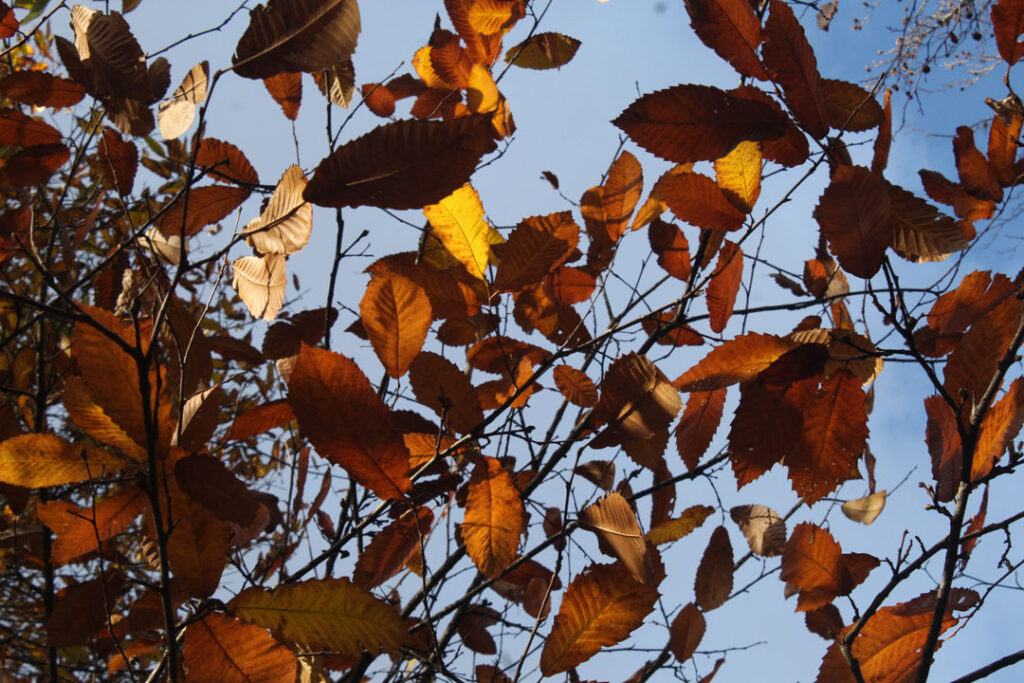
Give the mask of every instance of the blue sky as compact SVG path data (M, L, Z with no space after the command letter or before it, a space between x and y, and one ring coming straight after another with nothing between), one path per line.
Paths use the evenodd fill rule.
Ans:
M510 102L519 131L504 157L473 178L492 224L511 227L524 217L572 208L539 176L545 169L559 176L562 192L574 200L599 180L618 148L620 132L609 122L638 95L681 83L700 83L731 87L739 83L737 74L694 37L682 2L645 0L553 0L539 30L565 33L583 41L575 60L557 72L511 70L499 85ZM931 543L937 536L937 514L922 510L928 499L916 484L931 477L924 440L923 386L913 370L890 365L881 375L870 425L880 490L909 477L877 522L868 528L852 523L826 503L799 512L792 522L827 520L845 550L893 555L906 529ZM730 654L717 680L812 681L827 643L806 631L792 601L784 603L781 582L772 575L750 593L708 614L708 632L700 651L759 644ZM292 126L259 83L226 73L213 94L206 134L234 143L245 151L265 183L273 183L296 157ZM954 176L952 150L947 136L958 126L991 116L983 100L1005 94L999 80L991 78L965 93L953 91L928 97L924 114L908 109L908 127L896 135L887 178L923 196L916 170L928 167ZM381 81L394 71L409 72L413 52L425 42L442 3L423 0L363 0L363 30L354 58L358 83ZM861 32L850 31L855 2L843 3L829 33L817 29L811 16L803 18L825 77L862 81L867 75L863 67L891 45L893 34L883 29L903 9L889 2ZM951 678L1020 646L1004 636L1018 625L1020 591L996 593L979 618L939 651L935 679ZM220 0L145 1L127 17L144 50L150 53L185 35L219 23L237 4ZM764 257L798 273L813 252L817 228L809 212L827 180L823 172L803 186L769 224ZM311 244L288 264L299 275L307 298L298 309L322 305L334 239L333 215L317 210ZM171 50L172 89L193 64L207 58L213 70L225 68L247 21L244 10L219 33L201 37ZM692 600L693 575L709 533L722 520L714 516L699 533L676 545L665 559L673 570L663 587L665 607L671 610ZM419 233L379 211L363 209L345 212L348 235L369 229L373 256L415 248ZM782 468L737 492L728 472L715 482L725 508L744 503L764 503L784 513L796 501ZM311 170L326 153L322 98L306 76L302 109L294 130L299 140L298 161ZM639 655L602 654L580 669L582 677L618 681L641 664ZM992 267L1014 274L1022 259L990 245L970 254L968 269ZM1021 498L1004 483L991 491L989 520L1002 519ZM616 264L624 271L648 255L645 233L630 234ZM341 332L353 319L345 313L335 329L343 351L369 364L377 363L363 343ZM705 482L681 488L677 509L696 503L715 504L715 492ZM668 165L627 142L625 147L644 164L645 193ZM676 353L658 362L668 376L674 377L705 353L700 349ZM359 273L370 259L345 261L340 291L358 291L366 279ZM791 171L766 181L759 209L763 211L799 174ZM789 299L765 275L756 281L751 304ZM993 537L979 544L972 566L992 569L1002 541ZM948 266L941 264L905 269L908 285L933 282ZM364 110L356 114L341 139L350 139L383 122ZM866 603L887 576L883 565L857 594ZM804 314L751 322L787 331ZM647 629L636 640L640 646L662 647L664 632ZM909 599L933 587L924 579L898 592L896 599ZM866 494L865 485L855 481L836 494L844 499ZM737 587L756 575L757 567L745 566L736 577ZM709 670L717 654L696 657L701 676ZM726 520L738 558L744 540ZM505 42L510 46L526 34L529 18ZM255 205L241 216L242 225L255 215ZM896 93L894 103L898 113L906 97ZM411 211L410 221L422 224L422 215ZM851 609L839 603L845 619L850 620ZM868 147L853 150L856 158L871 151ZM873 333L881 334L879 321L872 319ZM399 103L399 116L408 109L407 101ZM1011 673L989 680L1013 680ZM581 541L596 553L590 538Z

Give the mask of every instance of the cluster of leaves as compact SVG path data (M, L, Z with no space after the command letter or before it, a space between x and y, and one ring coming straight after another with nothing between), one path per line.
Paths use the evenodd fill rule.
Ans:
M852 83L822 77L800 21L783 1L686 0L693 31L743 78L735 89L683 84L638 97L613 122L633 143L672 164L644 197L642 163L625 149L574 209L523 218L505 235L489 221L471 176L515 131L510 104L498 87L506 68L553 69L571 62L580 42L544 31L529 0L444 0L451 31L438 23L412 59L415 73L360 86L361 103L387 123L334 147L311 174L289 165L274 186L265 185L241 148L204 134L205 112L221 77L259 78L289 119L298 116L303 72L313 75L330 108L356 99L353 55L361 28L357 0L272 0L252 11L230 66L194 65L168 100L169 63L146 59L123 16L76 6L70 12L74 41L18 27L14 12L2 5L11 70L2 77L0 257L4 265L0 431L3 667L13 675L72 679L77 673L224 680L362 679L381 653L391 657L382 679L465 678L464 648L485 657L499 653L491 628L522 630L501 642L507 657L474 666L478 682L567 673L635 632L661 602L668 624L662 652L635 673L637 682L692 660L707 627L705 615L735 597L734 575L751 556L773 559L810 630L829 641L818 681L926 679L941 636L984 601L977 592L953 584L979 538L1016 520L985 526L987 488L977 515L965 520L970 495L1020 464L1012 442L1024 422L1024 379L1005 384L1024 339L1023 276L972 272L916 315L899 283L894 255L910 263L941 261L966 249L1024 173L1016 153L1024 112L1012 93L991 123L987 152L977 149L971 128L959 128L953 146L957 180L922 170L925 193L956 217L885 178L892 131L891 103ZM935 394L926 400L931 503L945 512L950 531L933 545L890 560L893 577L846 622L834 600L854 593L882 559L844 550L824 523L796 524L765 505L738 505L728 512L751 552L737 561L726 525L711 531L687 606L669 605L662 585L682 568L662 556L717 512L704 503L674 512L679 486L729 465L740 488L783 465L800 507L814 505L865 474L870 495L846 502L843 513L868 525L882 512L887 492L876 490L867 423L884 355L916 363ZM757 209L767 164L829 175L813 213L821 238L798 283L779 270L772 277L795 296L780 307L814 311L787 334L724 332L758 312L737 301L758 260L744 253L778 207ZM343 211L355 207L423 211L420 246L375 259L365 290L340 304L359 313L345 332L369 341L375 356L360 361L331 349L337 264L363 235L345 247ZM338 246L325 305L270 324L256 349L251 318L274 321L285 307L288 260L310 240L315 205L335 209ZM644 231L661 272L653 285L597 312L612 280L632 268L618 252L634 231ZM1024 55L1024 1L1002 0L991 12L1002 56L1012 66ZM656 347L712 346L673 380L647 354ZM878 309L899 345L885 349L850 312L854 296ZM933 557L942 557L941 581L917 598L886 604ZM869 165L855 165L844 138L865 133L874 143ZM235 212L258 214L231 236L209 228ZM588 530L610 562L596 562L581 549ZM244 241L253 251L231 262L231 289L223 285L230 251ZM139 165L165 185L134 192ZM732 405L725 449L709 450ZM72 125L65 135L37 114L42 108ZM49 73L52 45L69 78ZM254 193L270 196L255 213L244 203ZM412 99L407 118L393 119L402 99ZM319 492L307 504L305 487L318 476ZM527 35L506 50L513 30Z

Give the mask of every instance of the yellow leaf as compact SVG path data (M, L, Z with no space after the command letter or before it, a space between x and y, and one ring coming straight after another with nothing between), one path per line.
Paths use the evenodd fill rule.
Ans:
M344 654L359 655L365 650L375 654L382 652L395 652L407 639L408 633L401 618L394 608L344 578L307 581L280 587L273 591L254 586L241 592L228 604L229 612L243 621L267 628L279 639L302 643L310 648L330 650Z
M668 208L663 195L665 178L692 172L693 162L675 166L660 177L653 187L649 196L635 215L631 228L637 230L650 223L661 216Z
M648 531L646 536L648 541L656 545L672 542L686 536L700 526L715 510L709 506L703 505L697 505L687 509L677 518L668 520L659 524Z
M715 160L714 164L718 183L737 207L749 213L759 197L762 172L762 158L760 142L743 141L725 156Z
M504 34L517 21L524 16L523 3L498 0L477 0L470 5L468 12L469 23L473 30L482 35Z
M462 538L470 557L483 574L492 578L498 578L515 557L523 527L523 505L518 492L510 476L496 459L485 457L485 462L476 468L469 485L465 517L461 530Z
M467 183L436 204L424 207L424 212L435 233L441 240L447 250L462 264L473 277L483 280L490 255L491 244L502 242L500 235L487 222L484 218L483 206L475 189Z
M26 434L10 438L0 443L0 481L28 488L54 486L100 478L109 473L119 471L125 467L126 463L112 454L94 447L71 443L53 434Z
M466 96L467 104L473 113L488 113L496 110L499 102L499 91L489 70L481 64L473 64L469 77Z

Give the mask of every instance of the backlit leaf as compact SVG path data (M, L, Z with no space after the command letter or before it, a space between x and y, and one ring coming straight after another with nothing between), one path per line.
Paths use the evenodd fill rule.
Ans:
M248 244L263 254L293 254L302 249L308 242L312 227L312 206L301 198L307 182L299 166L293 164L284 173L279 181L271 198L259 217L249 222L242 231Z
M771 0L769 19L765 23L765 44L762 51L764 63L773 80L782 88L787 103L799 122L817 139L824 138L829 129L826 105L822 80L818 72L816 59L802 27L788 4L779 0Z
M724 330L733 311L742 280L743 270L743 253L739 246L729 240L725 240L720 249L714 277L708 284L707 291L707 302L709 314L709 322L713 332L720 333Z
M106 475L124 469L126 462L103 450L90 446L71 443L58 436L50 434L25 434L10 438L0 443L0 482L28 488L39 488L102 478Z
M187 237L195 235L205 226L219 222L228 216L248 198L250 190L246 188L221 185L212 185L192 188L187 195L181 194L161 215L155 222L164 236L179 236L183 230Z
M774 509L761 505L744 505L735 507L730 510L730 516L739 527L745 536L751 551L756 555L763 557L773 557L782 554L786 543L786 529L785 522Z
M675 430L675 436L678 453L691 472L699 465L700 458L704 455L721 421L727 388L723 387L712 391L693 391L688 398L685 409Z
M63 143L49 143L25 148L17 151L7 159L5 164L0 170L0 187L26 187L45 184L70 158L70 151Z
M883 490L864 497L848 501L842 504L841 510L846 517L852 520L869 526L881 513L885 507L886 497L886 491Z
M690 659L701 642L706 629L706 622L702 612L691 602L685 606L675 617L669 629L669 648L679 663L683 663Z
M238 594L228 605L229 612L243 621L268 628L277 639L302 643L313 648L335 651L343 654L358 655L365 650L372 653L395 652L409 638L406 626L394 608L344 578L312 579L297 584L283 585L272 591L259 587L251 587Z
M567 365L561 365L554 368L552 375L556 385L565 398L572 403L581 407L591 407L597 404L598 398L597 389L593 382L585 373Z
M988 160L975 146L973 130L966 126L961 126L957 128L957 134L953 141L953 149L960 181L967 193L978 199L998 202L1002 201L1003 191L995 170Z
M304 345L289 379L289 402L305 435L322 456L345 469L351 477L383 499L400 498L412 487L409 478L409 455L400 434L393 428L389 411L355 362L343 355ZM336 419L341 414L346 419Z
M822 79L822 87L825 99L826 110L829 124L833 129L855 132L865 131L880 125L884 119L884 111L872 94L850 82L832 79Z
M433 522L433 514L429 508L421 507L412 514L407 513L380 531L359 555L353 574L353 582L367 589L371 589L382 584L400 571L419 549L429 533Z
M466 183L481 157L495 149L489 116L465 116L445 121L405 120L387 124L341 146L320 163L304 194L306 200L317 205L335 207L354 206L371 206L396 209L411 209L437 203Z
M293 121L297 119L301 104L302 90L302 73L280 73L263 79L263 84L270 95L281 108L286 118Z
M506 52L505 61L519 67L539 70L555 68L559 68L567 63L573 58L581 43L577 39L557 33L544 32L535 34L521 43L511 48Z
M887 183L893 218L893 250L902 257L913 262L930 262L942 260L954 252L966 249L968 245L958 224L951 218L941 213L932 205L900 187Z
M999 0L991 6L991 19L995 33L997 46L1000 56L1011 66L1019 61L1024 55L1024 43L1017 41L1024 31L1024 6L1016 0Z
M796 611L808 611L829 603L836 597L847 595L864 580L873 568L879 565L879 560L873 556L860 553L842 553L841 547L826 530L809 523L803 523L796 526L792 533L783 553L780 580L794 584L800 589Z
M273 0L250 11L250 24L236 46L232 61L235 72L246 78L261 79L285 72L313 72L328 69L351 55L355 50L361 25L358 6L355 0Z
M761 22L748 1L744 0L686 0L686 6L694 31L702 42L731 64L741 75L767 81L769 77L759 59L757 52L762 40Z
M421 352L411 364L409 380L416 398L421 404L430 408L439 416L445 418L447 423L457 432L467 434L473 431L483 420L483 412L478 398L467 376L450 361L432 352Z
M535 216L524 219L509 236L507 242L500 249L501 258L494 281L495 290L515 291L539 282L555 268L566 261L579 241L579 227L573 220L570 212L562 212L543 216Z
M684 84L645 95L635 101L612 122L622 130L635 142L648 151L662 158L679 164L704 160L716 159L728 153L738 144L746 140L772 140L784 134L787 120L782 111L758 100L750 99L709 86Z
M681 391L710 391L726 387L732 384L750 379L766 368L780 356L795 345L788 340L772 335L753 333L739 336L722 344L714 349L697 364L678 378L672 383Z
M232 285L253 316L268 321L273 320L282 306L287 282L285 270L286 256L281 254L268 254L264 256L246 256L235 260L232 265L233 275Z
M175 139L184 134L190 127L195 117L196 111L196 105L200 104L206 99L209 68L208 62L203 61L192 68L175 91L171 100L160 103L158 109L157 120L160 132L164 139Z
M705 612L715 609L723 604L732 592L733 582L733 552L727 529L723 526L719 526L714 531L697 569L694 589L697 605Z
M542 675L549 676L575 668L579 664L589 659L604 647L620 642L641 625L644 619L653 609L659 595L656 587L638 582L621 563L608 565L591 565L575 578L566 591L558 614L542 651L540 666Z
M1017 377L1011 384L1005 395L992 405L982 421L980 434L976 445L972 466L971 479L976 481L990 473L993 466L1003 455L1024 424L1024 378Z
M665 178L662 188L665 203L678 218L702 229L730 231L740 229L747 215L733 204L715 181L705 175L694 173L686 173Z
M515 558L523 528L523 504L510 476L497 459L486 458L475 469L469 484L465 516L461 528L461 536L468 554L482 574L491 578L498 578Z
M203 137L196 155L196 163L197 167L210 169L209 175L218 181L242 184L259 184L259 176L242 150L230 143L215 138Z
M633 510L623 496L613 491L579 512L580 526L596 533L602 551L618 559L630 572L634 578L643 583L652 583L655 579L654 570L647 553L647 544Z
M55 534L50 556L57 567L98 549L100 544L128 530L147 505L147 496L140 488L130 487L112 495L96 501L94 505L85 508L63 501L39 502L37 509L38 518Z
M737 207L748 213L752 210L760 194L763 162L762 163L761 143L746 141L736 146L729 154L714 161L717 182Z
M228 523L219 519L202 505L183 492L176 483L171 483L165 488L169 493L170 502L168 507L167 497L161 496L163 523L172 528L167 543L167 559L174 576L182 582L189 596L202 598L211 595L217 589L226 563L231 530ZM154 538L152 511L149 512L149 538Z
M221 520L244 526L251 524L256 518L260 504L243 482L218 459L207 455L191 455L176 461L174 468L175 480L180 488L193 500L199 503Z
M857 166L842 166L834 173L831 182L822 195L814 212L814 216L827 240L829 248L845 271L858 277L871 278L880 269L886 250L893 242L893 214L888 189L884 180L866 168Z
M1015 164L1018 154L1018 150L1016 142L1020 137L1022 126L1024 122L1024 113L1019 109L1013 108L1007 116L994 115L990 127L987 156L991 165L995 172L1000 183L1004 186L1012 185L1016 179ZM4 82L0 81L0 90Z
M127 195L131 194L139 161L138 149L133 142L123 140L118 132L106 127L97 145L97 153L102 171L121 195Z
M243 623L218 612L209 612L201 619L189 623L184 634L184 657L186 670L190 678L231 683L265 682L294 680L297 663L296 657L288 648L274 640L266 630L257 626Z
M484 218L484 209L476 191L471 185L465 184L437 203L424 207L423 211L433 230L449 253L466 267L467 272L478 279L483 280L490 256L491 245L502 241L501 237Z
M77 83L45 72L24 70L10 73L0 79L0 94L23 103L36 106L57 108L70 107L78 103L85 95L85 89Z
M147 452L137 443L98 405L94 402L84 381L81 377L70 375L65 380L65 386L63 396L64 406L73 422L85 433L100 441L117 449L137 461L145 461Z
M405 374L422 347L431 323L431 312L430 301L422 287L402 275L389 273L381 277L372 278L365 291L360 306L361 319L375 351L388 373L393 377L398 378Z

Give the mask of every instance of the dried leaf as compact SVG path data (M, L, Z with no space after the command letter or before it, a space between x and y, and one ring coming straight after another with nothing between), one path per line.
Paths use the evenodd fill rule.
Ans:
M761 22L750 3L745 0L686 0L686 8L690 16L692 27L701 41L734 67L741 75L767 81L769 77L757 54L762 40Z
M232 285L253 316L268 321L273 320L282 306L287 282L285 270L286 256L281 254L268 254L264 256L245 256L233 261L233 278Z
M202 619L190 622L185 630L183 647L185 667L189 677L198 680L219 681L225 683L247 683L251 681L277 681L294 680L297 663L296 656L288 648L274 640L263 628L244 623L217 612L206 613Z
M723 526L719 526L714 531L697 569L694 589L697 605L705 612L715 609L723 604L732 592L733 582L733 552L727 529Z
M392 272L383 276L372 278L365 291L360 306L361 319L375 351L389 375L397 379L407 372L414 359L421 350L431 323L431 309L429 299L421 286L405 277Z
M752 333L739 336L716 347L696 365L678 378L672 383L681 391L710 391L723 388L736 383L750 379L765 369L780 356L795 345L788 340L772 335Z
M713 332L720 333L724 330L733 311L742 280L743 270L743 253L739 246L729 240L725 240L720 249L714 276L707 286L707 302L709 314L709 325Z
M631 573L634 578L643 583L651 583L655 581L654 569L647 552L647 545L633 509L622 495L616 492L611 492L579 513L580 526L596 533L603 552L617 558Z
M734 507L730 511L730 516L743 533L752 552L756 555L764 557L773 557L782 554L786 543L786 527L784 521L774 509L761 505L745 505Z
M598 394L597 389L592 380L585 373L567 365L561 365L554 368L552 375L558 389L568 401L578 406L586 408L595 406L598 401Z
M689 603L675 617L669 629L669 648L679 663L683 663L690 659L703 638L706 628L706 622L702 613L694 604Z
M421 547L421 543L429 533L433 522L433 514L429 508L421 507L412 514L407 513L380 531L359 555L353 574L353 582L367 589L371 589L381 585L401 570Z
M545 32L535 34L526 40L511 48L506 52L505 61L519 67L538 70L560 68L571 60L582 43L577 39L558 33Z
M802 27L788 4L779 0L771 0L769 17L765 25L765 44L762 51L764 63L774 82L781 87L787 103L797 119L814 138L821 139L825 137L829 129L823 84L818 72L816 59Z
M866 578L872 569L881 563L873 556L860 553L842 553L840 546L826 530L809 523L803 523L796 526L792 533L783 553L780 580L794 584L800 589L796 611L806 611L815 609L829 603L838 596L847 595Z
M507 567L515 558L523 528L523 503L511 478L496 458L486 458L475 469L469 484L465 517L461 527L461 536L468 554L482 574L491 578L500 577Z
M259 217L250 221L241 232L246 236L246 243L253 247L262 254L294 254L301 250L308 242L312 227L312 205L302 200L302 194L308 183L300 167L292 164L284 173L278 182L274 192Z
M813 214L828 242L829 248L845 271L858 277L871 278L880 269L886 250L893 242L893 214L888 189L884 180L866 168L857 166L842 166L834 173L830 184L820 198Z
M844 503L841 508L845 516L852 520L869 526L881 513L885 506L886 498L886 491L884 490L858 499L850 500Z
M437 203L424 207L423 211L433 230L433 234L437 236L447 251L466 267L467 273L483 281L490 257L491 245L502 243L502 236L485 220L483 206L475 189L467 183Z

